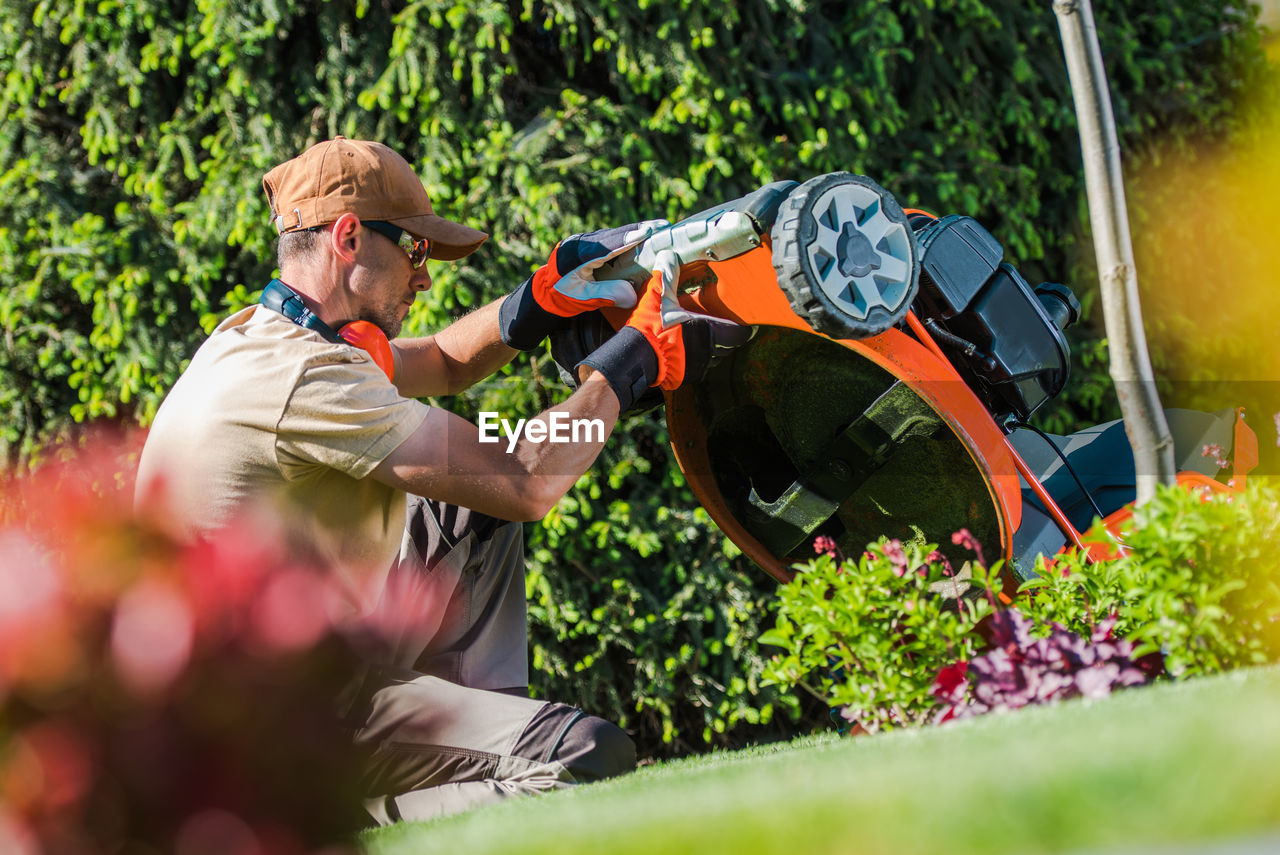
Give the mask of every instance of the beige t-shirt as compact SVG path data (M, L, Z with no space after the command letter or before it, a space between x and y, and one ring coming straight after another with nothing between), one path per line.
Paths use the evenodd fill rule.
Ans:
M162 512L185 538L212 535L263 499L283 510L291 540L308 548L342 575L358 601L367 602L396 556L404 529L406 494L366 476L420 425L430 408L418 401L403 397L364 351L344 343L332 343L263 306L248 308L226 319L200 348L159 409L141 457L136 497L142 509Z

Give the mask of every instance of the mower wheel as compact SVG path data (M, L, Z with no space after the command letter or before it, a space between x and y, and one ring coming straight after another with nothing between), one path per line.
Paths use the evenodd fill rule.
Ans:
M877 335L899 323L906 315L918 290L919 269L913 232L899 203L884 188L865 176L842 172L821 175L804 182L784 200L771 231L773 264L780 287L788 297L793 310L815 330L836 339L859 339Z

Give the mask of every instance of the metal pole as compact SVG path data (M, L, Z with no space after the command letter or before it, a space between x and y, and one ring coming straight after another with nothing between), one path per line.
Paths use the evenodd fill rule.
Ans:
M1137 504L1141 504L1154 496L1157 484L1174 484L1176 477L1173 442L1158 396L1144 332L1125 199L1117 133L1090 0L1053 0L1053 8L1058 20L1078 124L1108 346L1111 377L1117 393L1128 439L1133 449L1137 478Z

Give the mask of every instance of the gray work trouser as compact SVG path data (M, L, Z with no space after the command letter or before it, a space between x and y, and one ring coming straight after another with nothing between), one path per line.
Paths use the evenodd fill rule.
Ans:
M350 712L356 726L355 744L366 758L366 808L379 823L442 816L516 794L545 791L622 773L635 767L635 747L617 726L565 705L530 699L527 695L528 665L522 527L464 509L410 496L407 525L399 561L384 592L384 612L402 616L385 664L368 669Z

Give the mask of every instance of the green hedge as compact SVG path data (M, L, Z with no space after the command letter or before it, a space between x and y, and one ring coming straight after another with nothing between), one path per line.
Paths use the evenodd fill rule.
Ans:
M465 265L438 265L432 297L410 317L409 332L427 332L519 283L564 233L653 216L677 217L771 181L845 169L872 175L908 204L975 215L990 227L1031 280L1073 278L1091 304L1087 279L1070 275L1082 211L1078 147L1052 5L961 0L846 3L683 0L327 2L3 1L0 5L0 240L0 441L10 466L25 463L51 438L95 418L147 422L193 349L222 314L253 299L275 264L260 175L310 143L336 134L379 139L399 148L418 168L441 211L492 232L492 241ZM751 643L770 586L726 547L674 471L657 418L634 419L553 518L529 531L536 654L548 674L539 689L612 715L623 709L657 752L772 733L782 701L753 691L759 664ZM1123 139L1139 161L1151 141L1221 126L1240 87L1263 63L1251 10L1225 0L1183 5L1144 0L1096 9ZM538 354L451 404L461 410L534 408L564 393L547 358ZM1109 412L1097 365L1080 364L1079 396L1061 405L1050 428ZM1079 332L1078 353L1097 354L1097 332Z

